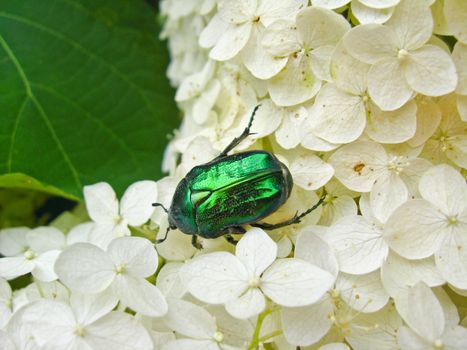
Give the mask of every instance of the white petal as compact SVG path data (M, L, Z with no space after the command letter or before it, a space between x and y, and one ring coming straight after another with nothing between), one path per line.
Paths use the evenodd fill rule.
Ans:
M63 303L45 300L40 301L29 305L23 315L22 321L29 325L30 329L35 340L39 346L43 346L48 343L55 346L58 349L72 341L75 336L73 333L76 321L72 312L69 306Z
M252 28L252 22L248 22L243 24L233 24L229 25L220 37L216 44L211 50L209 54L209 57L215 60L220 61L225 61L230 59L237 55L241 49L245 46L250 36Z
M199 39L199 45L203 48L208 48L213 47L222 35L231 25L229 22L223 20L221 15L218 11L211 19L207 25L200 34Z
M446 329L443 335L443 342L447 349L459 350L467 348L467 329L464 327L455 325L457 326Z
M210 340L204 340L182 339L177 339L179 340L172 341L166 344L161 350L220 350L219 346L214 342Z
M183 264L181 263L173 263L169 262L164 265L158 273L156 283L157 286L166 297L181 298L186 293L186 289L181 280L179 272Z
M462 120L463 121L467 122L467 96L459 95L457 97L457 107Z
M330 70L333 82L337 88L352 95L362 95L366 92L367 86L367 73L370 67L371 66L358 60L348 53L341 41L337 46L332 54Z
M91 244L85 243L76 243L62 252L55 264L55 270L61 281L71 289L78 292L87 293L97 293L102 291L110 285L115 276L114 265L110 259L103 250Z
M268 266L272 264L276 258L277 254L277 245L261 228L252 228L245 233L236 246L236 255L240 261L244 264L251 276L260 276Z
M241 23L246 21L250 19L254 12L256 6L257 0L243 0L237 1L233 3L229 1L223 0L218 0L218 10L224 20L233 23Z
M39 227L29 231L26 235L26 239L29 245L33 251L38 253L45 252L49 250L58 249L63 249L65 245L65 237L63 233L59 230L53 227Z
M338 272L338 264L333 252L328 244L316 234L315 234L310 226L301 230L296 240L294 256L315 265L320 268L331 273L333 276L337 276Z
M87 186L84 187L84 197L88 213L92 220L97 222L104 221L112 221L118 214L118 200L114 191L108 183L101 182L96 184Z
M375 9L383 8L387 8L395 6L398 4L399 4L400 0L359 0L361 3L371 8L377 8Z
M130 275L123 274L116 277L112 287L122 303L138 313L153 317L162 317L167 311L168 307L165 298L158 288L143 278L133 277Z
M236 299L231 300L226 303L225 307L227 312L234 317L240 319L246 319L250 318L259 314L264 310L266 305L265 298L262 292L257 288L249 288L246 292Z
M338 150L329 158L329 162L335 170L335 176L340 181L349 189L360 192L369 192L377 179L386 172L385 166L388 157L383 147L379 144L371 142L362 141L360 142L355 142L351 144L343 146Z
M310 123L313 133L319 137L331 143L348 143L357 139L362 133L366 123L366 114L364 105L360 96L348 94L336 88L332 83L327 83L320 91L310 112Z
M322 214L319 223L320 225L329 226L342 218L346 216L357 215L358 209L354 199L347 195L340 195L342 196L332 198L331 200L324 205Z
M255 133L254 138L260 138L265 137L273 133L279 126L281 122L283 113L284 113L283 108L279 108L269 99L261 101L261 106L255 115L254 122L251 129L251 133ZM251 115L252 110L247 114Z
M113 262L117 266L124 266L126 272L131 275L137 277L147 277L155 273L158 263L158 257L153 245L149 240L139 237L121 237L112 241L108 248L108 253Z
M460 42L457 42L453 50L452 55L452 59L456 65L456 69L458 76L458 84L456 88L456 93L463 95L467 95L467 68L465 64L467 60L467 45Z
M375 103L379 107L383 110L394 110L399 108L405 104L412 96L412 89L406 81L405 74L400 62L397 58L388 58L378 62L371 67L368 73L368 91L370 96Z
M319 90L321 83L319 79L314 74L312 70L310 58L303 54L298 54L295 58L295 56L290 57L286 66L282 71L268 81L268 90L272 100L279 106L292 106L306 101L312 98Z
M308 4L308 0L284 0L280 1L272 0L260 0L258 2L257 15L261 17L261 21L265 26L269 26L273 22L279 19L283 19L294 20L298 11L303 8Z
M375 271L368 274L360 275L340 274L336 282L336 288L340 293L342 299L352 308L365 313L376 312L385 306L389 300L389 296L381 284L380 271Z
M208 60L201 70L193 74L186 77L182 82L178 88L174 99L178 102L185 101L193 98L197 96L202 93L213 74L215 66L215 62L212 60Z
M389 7L387 8L375 8L369 7L363 4L363 1L359 0L352 1L352 13L358 20L361 24L378 23L378 24L386 22L393 14L394 8Z
M412 0L408 1L401 1L399 5L395 9L394 13L386 24L389 27L394 30L399 40L401 47L407 50L410 50L418 48L428 41L432 34L433 28L433 21L430 9L426 1L422 0ZM414 14L418 14L415 17Z
M191 235L187 235L178 230L174 230L169 232L166 240L162 243L156 245L157 250L160 256L170 261L183 261L191 258L195 254L196 250L191 243ZM165 235L165 231L169 223L166 222L161 225L158 233L156 239L162 239Z
M249 276L245 267L238 258L229 253L222 252L212 253L200 256L185 265L181 270L182 279L192 295L201 300L213 304L221 304L239 296L243 292L247 289Z
M130 350L136 349L141 350L153 350L153 345L151 339L145 328L140 323L129 314L120 312L112 312L87 327L85 338L89 345L94 349Z
M312 56L311 65L312 63L312 69L315 75L321 80L328 81L328 82L332 81L331 73L330 68L331 62L331 58L334 51L335 47L334 45L325 45L327 46L322 46L315 49L309 54Z
M297 30L301 40L307 48L317 48L326 45L335 45L350 28L350 26L343 16L325 8L311 6L313 7L307 7L299 12L296 18Z
M408 198L408 189L398 174L392 173L387 176L381 176L375 183L370 193L370 203L373 214L380 222L384 223L396 208L403 204Z
M382 234L377 227L368 222L361 216L350 217L346 217L338 221L326 231L325 239L335 251L339 266L340 271L358 275L368 273L380 268L388 253L388 245L383 241Z
M276 303L283 306L291 307L308 305L318 301L332 285L334 281L334 277L329 273L311 264L300 259L282 259L274 262L264 273L261 279L261 288L264 293Z
M32 275L39 280L45 282L49 282L57 279L58 277L54 270L54 265L57 259L61 252L60 250L51 250L40 255L35 259L34 264L35 262L35 267L32 271Z
M242 60L246 67L256 78L263 79L268 79L279 73L282 68L287 64L288 57L277 57L272 55L261 45L264 28L261 26L257 25L253 27L250 38L241 53Z
M438 250L442 240L448 232L446 229L445 218L439 211L428 202L423 200L409 200L404 204L397 208L386 223L384 231L384 238L391 248L400 255L409 259L420 259L428 257Z
M427 45L409 54L407 63L404 69L408 83L412 89L422 94L430 96L441 96L453 91L456 88L457 82L456 68L450 56L444 51L437 46Z
M285 110L280 127L276 130L275 135L276 140L279 145L286 149L291 149L297 147L300 142L301 138L301 126L303 122L308 116L307 110L303 106L298 108L288 109Z
M16 227L14 228L10 228L4 229L0 231L0 254L7 256L13 256L18 255L24 252L27 248L26 234L31 229L24 227Z
M339 144L335 144L328 142L314 134L312 128L308 125L307 121L312 119L308 118L302 125L301 138L301 144L304 148L315 151L322 152L326 152L331 151L339 147Z
M138 226L143 224L148 221L154 209L151 204L157 200L157 183L153 181L140 181L132 184L125 192L122 198L121 197L120 212L121 216L127 220L129 225L134 226Z
M77 322L83 325L89 324L109 313L118 303L118 299L110 288L101 293L95 294L90 294L72 293L70 300L70 305L74 313Z
M467 289L467 241L465 234L467 228L467 224L464 224L463 230L461 229L455 234L446 237L442 242L440 250L435 254L436 260L436 264L443 277L456 288L463 289Z
M333 313L333 307L329 298L326 297L317 303L309 306L297 308L282 308L281 313L284 335L289 343L299 346L307 346L315 343L323 337L329 330L333 322L330 317Z
M419 336L414 332L406 326L402 326L399 330L397 335L398 343L402 349L413 350L423 350L427 349L429 341L426 340Z
M417 104L413 101L408 101L405 105L398 109L393 111L381 111L377 106L372 103L370 105L370 111L366 131L368 135L374 140L381 143L401 143L410 139L415 135L417 124L417 119L416 115L417 111Z
M456 216L467 208L467 204L466 200L467 196L467 187L464 179L460 173L453 168L442 163L441 165L435 166L426 171L420 179L419 188L422 197L441 210L446 215Z
M296 158L292 163L289 168L294 179L294 183L306 190L315 190L325 185L332 177L334 173L333 167L322 160L317 156L312 154L310 155L303 155Z
M312 5L314 6L318 6L330 9L336 9L341 7L345 5L351 1L349 0L312 0Z
M413 147L421 146L423 144L432 136L438 127L440 123L441 119L441 112L439 107L432 99L428 98L423 98L416 101L417 103L417 114L416 116L417 122L415 135L408 141L408 144Z
M69 246L75 243L85 242L89 242L90 238L91 232L93 229L95 224L92 222L87 222L85 223L79 224L73 227L68 233L66 237L66 244Z
M1 348L5 350L16 350L16 347L12 339L9 334L5 332L0 330L0 348Z
M431 340L439 339L443 332L445 323L443 311L439 302L429 287L422 282L420 282L410 289L408 295L408 312L404 319L407 323L417 334L426 339ZM430 310L429 314L426 314L426 310Z
M165 324L172 330L184 335L185 336L197 339L211 339L216 331L217 330L216 319L204 308L187 301L171 298L168 299L169 307L169 311L164 317Z
M0 258L0 277L4 278L8 280L24 275L30 272L34 269L35 265L31 260L27 260L24 256L19 256L17 257L12 257Z
M296 25L294 21L281 20L277 20L267 27L262 37L261 44L267 52L276 57L286 57L295 52L298 52L301 48L298 41Z
M398 42L394 32L390 29L380 24L365 24L353 28L344 36L343 41L345 48L352 56L365 63L372 64L389 57L395 57L397 53Z
M401 257L393 252L391 250L381 269L381 279L385 289L389 294L391 296L395 298L406 293L407 289L421 280L431 287L440 285L445 282L436 267L433 257L415 260L409 260Z
M329 343L327 344L322 346L317 350L350 350L350 349L346 344L342 343Z
M460 41L467 44L467 30L466 26L467 20L466 15L467 11L466 2L462 0L445 0L444 12L447 20L449 24L449 27L455 37Z
M350 330L349 334L346 337L347 342L351 345L353 349L368 349L388 350L399 349L396 338L398 329L402 324L402 320L395 309L390 303L386 307L379 311L374 313L362 313L356 317L352 317L352 321L349 326Z

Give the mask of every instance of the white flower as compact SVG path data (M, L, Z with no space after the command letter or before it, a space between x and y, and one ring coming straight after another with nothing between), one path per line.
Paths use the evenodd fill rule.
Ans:
M406 154L399 152L388 152L379 144L366 141L359 141L340 147L329 159L329 163L335 168L335 177L351 190L361 192L370 192L370 204L373 214L380 222L384 223L395 208L404 203L409 197L417 194L417 185L420 177L431 165L426 159L416 158L411 154ZM396 151L403 151L403 149L396 149Z
M411 100L395 111L382 111L370 98L367 93L367 73L370 66L361 62L349 55L342 45L338 45L331 59L331 74L334 81L322 87L310 112L310 117L307 123L315 135L331 143L346 143L356 140L362 133L366 125L366 132L373 140L383 143L400 143L409 139L416 133L416 104Z
M244 235L237 245L235 256L229 253L223 252L212 253L200 256L183 267L183 278L190 293L200 300L213 304L225 304L227 311L236 318L248 318L258 314L264 310L266 303L263 293L277 304L287 306L297 306L311 304L317 301L332 284L333 278L329 273L300 259L280 259L276 261L277 246L262 229L253 228Z
M441 109L442 117L441 121L437 130L426 143L422 155L426 158L438 163L453 163L457 166L467 168L467 137L466 133L467 127L467 123L461 120L456 109L454 95L449 95L441 99L438 104Z
M229 60L238 54L247 44L250 39L253 47L256 43L256 36L259 29L256 27L266 26L276 19L281 18L293 18L298 10L306 4L306 1L300 0L289 0L278 2L270 0L243 0L234 2L226 0L218 0L218 11L211 20L201 34L199 42L201 46L206 48L213 47L210 51L209 56L213 59L221 61Z
M11 279L30 273L36 278L41 281L54 281L57 277L53 269L53 267L56 259L65 245L65 236L56 228L43 226L32 230L25 228L13 228L0 231L0 253L7 257L0 259L0 277Z
M368 73L368 89L370 97L383 110L394 110L405 104L412 96L414 91L430 96L440 96L455 90L457 82L457 77L453 61L447 53L438 47L426 44L431 36L433 28L433 18L425 0L402 0L389 21L385 25L371 24L358 26L352 29L344 38L344 45L351 55L364 62L372 65Z
M329 80L329 59L333 48L338 41L350 28L349 24L342 16L324 8L314 7L309 7L302 10L297 14L296 23L292 21L277 21L269 26L263 39L262 44L270 54L279 57L285 57L287 64L283 70L268 81L268 90L272 100L277 104L283 106L292 106L309 100L317 93L321 85L321 80Z
M72 295L69 305L62 302L43 300L34 303L26 307L22 320L29 328L36 342L41 348L54 349L119 349L123 350L138 349L154 349L151 340L143 326L128 314L111 310L115 307L117 300L106 293L95 295Z
M150 217L154 209L151 204L156 201L157 195L157 186L155 181L140 181L133 184L127 189L119 203L115 193L110 185L103 182L84 187L84 196L89 216L96 224L91 234L91 242L105 249L114 238L131 235L128 226L138 226L144 224Z
M444 0L444 12L446 19L448 23L448 27L452 32L452 33L461 43L467 44L467 3L462 0Z
M398 341L400 346L404 350L433 349L461 350L467 348L467 329L456 324L450 325L444 314L442 306L433 293L422 281L409 290L407 298L407 311L403 317L408 326L402 326L398 332Z
M322 214L318 223L321 225L328 226L340 219L346 216L357 215L358 209L357 205L353 197L357 197L357 193L349 190L333 177L325 186L325 191L326 195L323 207Z
M12 297L12 291L10 285L4 279L0 278L0 329L2 329L8 322L11 316L12 312L12 306L13 302Z
M453 50L452 54L452 58L456 66L458 77L458 84L456 89L457 97L457 107L462 120L467 122L467 70L466 66L467 58L467 45L461 42L457 42Z
M150 241L137 237L120 237L111 242L106 253L98 247L88 243L76 243L62 252L55 265L55 269L62 282L73 291L84 293L99 293L110 288L114 291L121 303L142 314L155 317L161 316L167 312L167 304L164 297L157 287L150 283L145 278L155 273L158 263L157 253Z
M178 300L172 298L168 300L169 304L169 313L164 317L164 321L169 328L189 339L180 339L170 342L163 347L163 350L177 350L208 349L230 350L243 348L251 338L253 333L253 327L247 320L237 320L222 314L217 313L215 317L208 312L205 308L183 300Z
M315 304L303 307L291 308L282 308L281 315L283 328L286 339L292 344L304 346L316 343L328 332L333 324L344 334L349 335L348 330L357 312L372 313L384 307L389 297L381 284L378 271L363 275L338 274L338 265L330 246L314 233L319 227L312 227L302 230L297 240L295 255L328 271L337 278L336 285Z
M409 259L423 259L435 254L436 264L443 278L459 289L467 289L467 256L465 247L467 247L466 235L467 225L467 186L462 176L452 168L446 165L438 165L427 171L420 180L419 189L423 199L410 200L398 208L387 221L384 234L386 242L400 255Z

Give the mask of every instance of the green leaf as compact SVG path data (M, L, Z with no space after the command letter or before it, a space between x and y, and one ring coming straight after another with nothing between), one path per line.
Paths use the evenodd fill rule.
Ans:
M142 179L158 179L161 175L161 159L167 136L179 123L173 99L173 93L165 77L167 62L165 45L157 40L156 14L144 0L0 0L0 174L21 173L36 179L38 184L52 185L56 189L72 198L80 197L84 185L104 181L109 182L119 194L132 182Z

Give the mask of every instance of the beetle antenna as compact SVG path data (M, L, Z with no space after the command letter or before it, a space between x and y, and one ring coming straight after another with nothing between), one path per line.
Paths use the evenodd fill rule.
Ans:
M156 240L156 244L159 244L163 242L167 239L168 235L169 230L170 232L171 227L169 226L166 231L165 234L164 238L160 239L158 239Z
M155 207L161 207L168 215L168 210L165 208L163 204L159 203L152 203L152 206Z

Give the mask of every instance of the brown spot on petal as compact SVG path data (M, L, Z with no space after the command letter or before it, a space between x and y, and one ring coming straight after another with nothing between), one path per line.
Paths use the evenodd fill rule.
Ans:
M361 172L365 166L365 164L364 164L360 162L361 163L356 164L353 168L353 170L359 174L360 176L361 174Z

